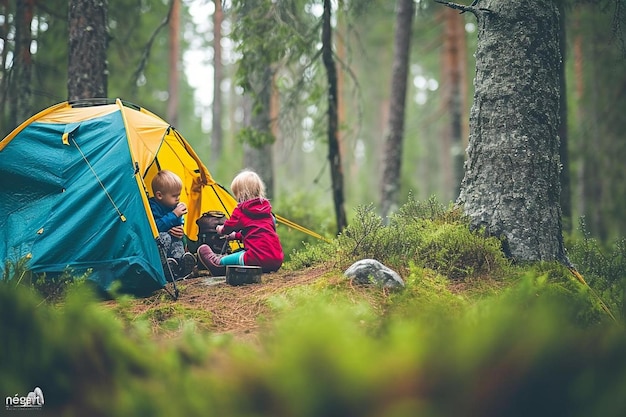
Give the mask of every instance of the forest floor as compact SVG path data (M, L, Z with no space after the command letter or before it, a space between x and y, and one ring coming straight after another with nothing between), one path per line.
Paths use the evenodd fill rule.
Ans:
M235 286L227 284L224 277L213 277L206 271L199 271L195 277L177 281L176 286L179 293L176 301L169 295L174 293L174 286L168 282L167 288L156 292L149 297L138 299L133 299L123 307L125 317L138 318L149 318L152 323L152 331L162 337L174 337L180 333L180 329L164 325L166 321L171 319L179 321L191 319L204 329L216 334L228 333L239 339L256 339L260 324L259 318L271 316L271 310L268 299L298 286L305 286L313 283L328 273L329 269L325 265L297 271L281 271L262 275L261 283ZM113 309L120 309L119 302L114 300L104 303Z
M172 296L174 289L172 283L168 283L166 288L158 291L146 298L134 298L124 302L113 300L104 303L116 313L130 322L137 320L148 320L154 337L159 340L170 339L180 336L187 322L191 320L198 329L215 334L229 334L239 341L256 343L264 332L263 326L271 324L274 313L270 299L285 294L295 288L313 285L322 280L321 286L336 285L347 286L346 290L353 294L350 298L367 301L374 310L384 310L384 300L388 295L387 291L366 286L354 285L339 272L326 265L319 265L295 271L281 270L277 272L262 275L261 283L235 286L226 283L225 277L212 277L208 271L196 271L193 278L177 281L178 297L175 301ZM471 292L472 284L458 281L449 282L448 288L452 293L461 294ZM497 286L502 284L495 284L490 280L486 280Z

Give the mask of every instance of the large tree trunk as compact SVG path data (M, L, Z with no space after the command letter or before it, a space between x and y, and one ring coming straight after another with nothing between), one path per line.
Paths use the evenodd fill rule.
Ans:
M108 2L104 0L70 0L68 17L69 37L68 84L68 97L70 101L74 100L101 97L107 97L107 70L106 51L108 42L107 15Z
M332 49L331 6L331 0L323 0L324 8L322 26L322 58L327 73L328 85L328 148L328 159L330 164L332 188L335 211L336 224L338 233L341 233L347 225L347 218L345 213L344 200L344 181L339 142L338 139L338 114L337 75Z
M274 185L273 160L273 144L264 144L258 147L245 143L244 146L244 163L245 167L255 171L263 180L266 186L266 194L269 199L274 198ZM255 116L252 117L254 123Z
M32 40L31 31L31 24L33 20L33 0L25 0L17 2L15 18L15 64L13 67L13 79L10 83L11 115L9 123L12 129L32 115L32 91L31 87L32 81L32 60L30 52L30 45Z
M256 94L256 100L255 107L252 112L250 125L254 134L266 138L271 137L270 115L273 72L269 66L263 72L259 80L254 82ZM263 180L266 186L266 193L269 198L273 198L274 194L273 146L273 142L266 140L262 140L261 143L249 143L247 141L244 145L244 165L248 168L254 170Z
M566 63L566 57L567 41L566 37L565 2L568 0L558 0L560 29L559 38L559 45L561 53L561 63L559 72L560 98L560 105L559 112L560 122L558 132L560 140L560 146L559 151L562 169L560 175L561 193L560 202L562 214L564 220L564 230L571 233L572 227L572 202L570 178L569 165L568 129L567 124L568 120L567 116L568 110L567 102Z
M584 193L582 197L587 205L581 214L585 217L587 232L606 243L623 238L626 233L625 209L626 193L624 182L626 175L626 142L623 135L626 130L626 120L623 113L626 108L626 62L623 51L615 41L616 33L610 33L607 29L619 16L615 16L596 6L581 9L581 18L584 18L582 30L584 54L584 76L585 88L579 104L582 108L581 117L577 122L582 133L580 140L586 152L577 153L586 168L581 179L584 183Z
M2 138L12 130L15 122L11 121L8 112L9 110L7 96L11 95L8 90L9 84L9 69L7 65L7 59L9 50L8 45L9 22L5 19L0 19L0 43L4 46L0 51L0 138ZM0 0L0 15L7 16L9 15L9 7L8 0Z
M463 16L451 9L445 9L443 17L444 23L444 35L442 51L442 96L446 113L448 118L448 122L442 135L442 163L446 196L453 200L458 197L464 173L463 169L464 157L464 138L467 134L467 129L464 124L466 120L466 115L464 110L467 97L466 68L466 49L465 22Z
M172 0L172 7L169 22L169 63L168 67L169 75L168 86L169 94L166 113L168 122L174 126L178 126L179 89L179 67L180 45L180 0Z
M213 20L213 48L214 52L213 63L214 72L213 81L212 125L211 146L211 153L210 157L212 163L217 163L222 153L223 142L222 113L222 98L221 85L223 77L222 51L221 44L222 35L221 32L221 27L223 19L223 14L221 4L221 0L214 0L215 10Z
M396 24L394 46L394 57L392 69L392 76L388 131L385 141L383 155L383 172L381 186L381 214L384 218L397 208L399 197L401 165L404 129L404 121L409 59L413 17L415 9L414 0L397 0Z
M525 1L490 0L480 2L480 7L490 11L475 10L478 20L478 42L476 54L475 96L470 116L470 140L464 178L458 202L463 206L474 227L484 227L488 234L502 237L505 251L513 258L521 261L556 260L568 263L564 250L561 221L559 170L559 77L560 69L559 22L557 6L552 0L529 0Z
M14 102L11 114L11 125L13 128L32 115L32 59L30 50L32 39L31 30L31 26L33 18L34 0L23 0L17 2L16 17L15 59L14 72L14 81L11 85L13 101Z

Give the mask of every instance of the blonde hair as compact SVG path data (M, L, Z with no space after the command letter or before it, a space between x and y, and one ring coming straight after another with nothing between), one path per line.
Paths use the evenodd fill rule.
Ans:
M231 189L238 202L242 202L258 198L265 199L265 185L259 175L252 171L247 169L240 172L233 180L231 184Z
M154 176L151 183L153 194L156 194L157 191L163 193L170 193L177 192L182 190L183 183L179 176L172 172L168 170L161 170Z

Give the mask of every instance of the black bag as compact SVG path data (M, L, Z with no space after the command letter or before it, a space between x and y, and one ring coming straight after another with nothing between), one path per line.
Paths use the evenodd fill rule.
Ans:
M198 247L203 244L209 245L215 254L227 254L231 253L231 248L224 236L218 235L216 228L219 225L223 225L226 219L225 213L218 211L209 211L202 214L202 216L195 221L199 228L198 241Z

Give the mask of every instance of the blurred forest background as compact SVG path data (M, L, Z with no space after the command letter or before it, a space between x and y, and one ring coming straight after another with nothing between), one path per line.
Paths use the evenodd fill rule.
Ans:
M322 3L314 0L300 0L287 2L186 0L108 0L108 94L147 108L177 127L197 151L217 181L228 188L233 175L247 165L245 151L255 139L247 133L256 111L240 79L252 50L271 63L273 79L269 110L273 136L270 189L276 212L288 214L294 210L325 212L332 223L332 190L326 131L325 73L320 56ZM626 235L626 186L626 117L626 61L616 22L615 2L562 2L567 107L560 134L567 146L562 163L564 232L577 233L579 219L585 218L585 230L604 242ZM456 200L462 175L461 165L467 144L469 110L472 104L476 21L471 13L462 14L431 1L417 1L412 29L399 195L401 204L411 196L423 200L433 197L445 204ZM381 182L390 109L396 2L371 0L333 3L333 35L337 66L339 139L348 216L358 205L381 205ZM67 100L68 60L68 0L0 0L0 138L32 115L53 104ZM25 78L13 69L18 56L28 60L30 83L19 83ZM253 32L263 33L264 44L245 43Z

